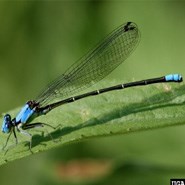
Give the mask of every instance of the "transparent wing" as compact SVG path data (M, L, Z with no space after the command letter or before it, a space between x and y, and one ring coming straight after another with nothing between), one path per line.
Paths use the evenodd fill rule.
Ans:
M138 28L136 24L131 22L127 22L116 29L111 33L94 49L90 51L78 61L69 68L65 73L60 76L54 81L40 94L36 100L38 102L42 105L45 105L51 102L57 101L60 97L60 100L73 95L82 90L90 86L99 81L106 76L123 62L132 52L136 47L138 43L140 34Z

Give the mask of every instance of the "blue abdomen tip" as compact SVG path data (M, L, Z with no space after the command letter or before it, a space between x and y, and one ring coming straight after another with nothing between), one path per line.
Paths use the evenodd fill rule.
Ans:
M166 81L168 81L181 82L183 80L181 75L177 74L169 74L171 75L166 75L165 78Z

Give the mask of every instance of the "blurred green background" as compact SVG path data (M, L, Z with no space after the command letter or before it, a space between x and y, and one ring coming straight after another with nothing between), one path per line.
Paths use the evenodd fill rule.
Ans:
M167 1L28 1L0 1L0 82L1 86L0 95L0 111L3 113L9 110L22 105L26 101L35 97L42 89L45 85L63 72L72 64L83 55L106 35L119 25L125 22L130 21L137 23L141 33L141 40L139 46L126 62L105 79L117 79L117 81L124 82L160 76L170 73L179 73L185 76L184 67L185 51L184 53L185 33L185 3L182 1ZM56 184L146 184L170 184L170 178L181 177L185 177L185 142L184 138L185 126L180 126L157 130L137 133L123 136L118 136L107 138L99 138L59 148L10 163L0 167L0 184L25 184L29 185Z

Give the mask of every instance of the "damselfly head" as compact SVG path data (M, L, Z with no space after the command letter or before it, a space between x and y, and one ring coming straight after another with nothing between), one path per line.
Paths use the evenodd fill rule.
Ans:
M8 114L7 113L4 117L3 123L2 126L2 132L5 133L9 133L11 131L12 125L11 116Z

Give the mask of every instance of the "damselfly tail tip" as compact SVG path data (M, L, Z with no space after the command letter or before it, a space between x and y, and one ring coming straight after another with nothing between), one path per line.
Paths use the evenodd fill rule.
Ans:
M182 82L183 81L183 77L179 74L174 74L174 80L178 82Z
M182 82L183 80L183 78L180 74L179 76L179 82Z
M181 82L183 81L183 77L179 74L170 74L165 76L165 80L168 81Z

